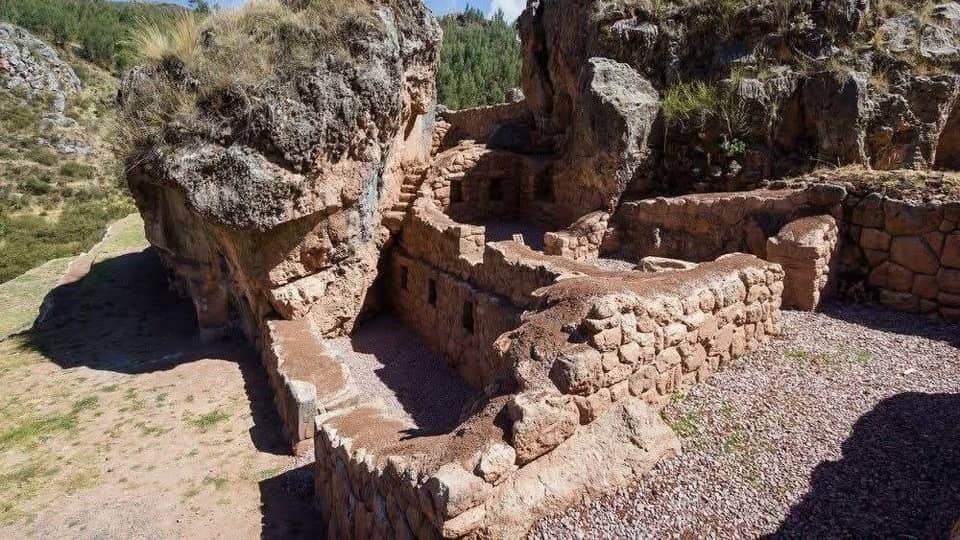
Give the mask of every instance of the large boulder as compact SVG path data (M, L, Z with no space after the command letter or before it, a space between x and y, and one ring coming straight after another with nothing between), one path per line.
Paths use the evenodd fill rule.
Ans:
M380 250L390 234L381 224L383 214L399 197L404 175L428 158L432 135L436 69L442 31L420 0L392 0L351 18L336 50L324 55L312 50L304 65L264 81L215 87L195 71L203 62L182 62L170 58L133 70L123 79L118 98L124 120L132 126L152 126L152 118L140 111L157 109L157 97L172 89L195 100L196 113L186 120L174 115L162 123L153 139L132 133L137 144L128 155L128 184L145 219L148 238L170 270L177 288L194 299L201 328L214 332L238 323L250 337L258 336L264 320L278 316L289 319L310 317L323 334L348 333L364 306L375 300L367 296L377 273ZM271 18L261 17L264 21L257 37L296 50L297 29L270 29ZM200 53L203 59L224 57L217 28L201 28ZM281 13L275 18L288 21L293 15Z

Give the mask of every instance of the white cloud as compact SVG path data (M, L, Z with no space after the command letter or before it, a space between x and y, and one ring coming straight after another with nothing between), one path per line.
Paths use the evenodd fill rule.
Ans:
M522 12L526 6L526 0L491 0L490 13L491 15L497 11L498 9L503 11L506 22L513 22Z

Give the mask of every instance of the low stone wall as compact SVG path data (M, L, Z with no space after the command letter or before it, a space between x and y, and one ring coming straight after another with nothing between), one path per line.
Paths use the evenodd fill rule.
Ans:
M309 450L315 434L315 417L317 413L349 403L353 396L349 382L350 377L347 368L329 358L309 319L268 321L262 333L264 340L261 356L273 390L275 406L281 418L284 434L296 454L301 455Z
M524 155L502 150L491 150L487 146L470 141L465 141L439 154L426 172L424 183L427 189L421 194L429 196L441 211L458 221L475 223L493 219L514 219L521 218L540 223L553 224L554 208L551 199L548 171L550 160L541 157Z
M784 274L779 266L746 254L734 254L691 269L658 274L619 272L564 280L540 292L549 308L524 315L524 324L516 331L502 338L498 345L510 360L521 388L535 389L553 386L572 401L567 405L558 397L552 401L552 417L566 420L514 423L511 435L520 460L530 459L549 449L550 437L544 437L544 429L556 432L559 426L571 425L571 410L579 413L579 423L590 423L613 404L632 395L653 404L662 404L673 393L705 379L717 369L781 332L780 308Z
M503 369L492 345L499 336L519 325L521 310L504 297L484 291L462 279L405 255L399 250L392 255L390 277L391 304L398 317L414 330L433 351L440 353L458 371L465 381L477 388L482 388L492 383Z
M839 215L846 192L843 187L824 184L797 189L760 190L732 193L699 194L668 198L663 197L623 203L613 218L619 235L621 255L628 260L637 260L642 257L653 256L683 259L695 262L709 261L728 253L740 252L753 254L765 259L768 238L774 236L788 223L802 217L821 215Z
M585 215L565 230L556 232L549 232L545 235L544 244L544 252L549 255L563 256L575 260L598 258L603 253L611 253L619 250L619 243L616 231L609 226L610 214L599 211Z
M863 290L882 304L893 309L922 314L936 314L950 321L960 320L960 215L960 202L926 203L895 200L873 193L862 197L852 196L846 204L846 218L850 224L844 237L845 251L840 269L845 293L853 297Z
M522 130L533 126L533 118L526 101L522 101L460 110L445 110L440 115L443 122L449 124L449 128L444 132L444 142L443 147L448 148L463 140L471 140L484 143L488 142L497 143L498 131L511 129ZM503 139L510 138L515 139L517 134L500 133L499 138ZM507 140L501 142L509 144L514 141ZM517 144L528 141L516 141Z
M803 310L813 310L819 305L821 298L830 292L832 272L831 264L838 246L838 227L835 219L831 216L816 216L796 220L788 224L774 237L767 240L767 260L781 265L785 273L783 300L783 306Z
M581 427L540 459L519 465L513 448L498 438L502 433L478 427L482 422L467 422L455 434L426 437L407 443L397 442L389 427L390 421L375 409L363 408L337 419L317 418L316 458L315 489L318 505L327 520L327 537L351 539L382 538L520 538L539 517L559 511L585 496L598 496L629 484L651 469L660 459L680 452L679 441L662 419L639 399L631 398L617 404L595 423ZM482 417L491 428L489 414L503 406L503 399L490 403ZM603 471L577 464L602 458L604 462Z

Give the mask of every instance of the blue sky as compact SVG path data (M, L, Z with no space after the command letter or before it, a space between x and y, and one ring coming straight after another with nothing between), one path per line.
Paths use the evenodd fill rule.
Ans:
M525 6L527 0L426 0L426 3L435 14L440 15L452 12L462 11L467 4L480 9L487 14L491 13L496 9L502 9L509 20L515 19ZM246 0L214 0L214 2L226 7L231 7L242 4ZM187 6L188 0L152 0L156 1L167 1Z

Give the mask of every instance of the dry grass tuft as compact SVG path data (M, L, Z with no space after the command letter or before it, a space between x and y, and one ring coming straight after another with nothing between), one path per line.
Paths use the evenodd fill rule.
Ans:
M212 132L223 117L210 104L228 102L240 107L249 107L255 98L268 90L289 86L297 74L316 65L318 60L331 55L341 58L350 56L349 44L351 35L374 23L375 15L370 4L363 0L311 0L299 3L294 7L278 0L252 0L240 8L217 11L201 21L190 13L162 25L142 24L131 41L142 62L154 70L149 81L140 81L135 95L127 97L117 126L118 142L128 160L136 160L151 148L164 145L168 128L175 124L178 129L200 134Z

